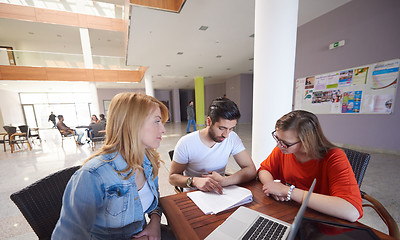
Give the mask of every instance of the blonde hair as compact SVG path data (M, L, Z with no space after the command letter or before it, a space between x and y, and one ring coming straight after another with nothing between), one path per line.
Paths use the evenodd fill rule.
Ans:
M277 121L275 126L276 130L281 130L283 131L292 130L296 131L301 142L304 148L307 155L314 159L320 159L331 149L337 147L329 141L325 136L323 132L319 122L317 116L310 112L302 110L296 110L287 114L282 117Z
M126 173L132 170L127 179L131 176L136 169L142 169L145 153L150 161L153 168L153 174L154 178L158 175L158 171L160 163L160 154L154 149L145 148L140 137L140 131L148 115L150 114L158 107L161 112L161 120L163 124L168 120L168 108L156 98L140 93L125 92L127 93L121 93L114 96L110 103L106 128L106 139L104 144L100 150L92 156L87 159L84 164L91 159L103 154L110 154L118 151L127 163L127 168L119 172Z

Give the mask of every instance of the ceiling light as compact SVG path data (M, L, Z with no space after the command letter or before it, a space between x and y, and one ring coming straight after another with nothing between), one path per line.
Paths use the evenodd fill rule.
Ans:
M28 32L28 34L33 35L34 35L34 32Z
M57 37L62 37L62 35L58 34L57 33Z
M226 68L226 70L231 70L231 68Z
M108 39L107 42L111 42L112 41Z
M169 65L164 65L167 67L171 67L171 65L167 64Z
M253 34L252 34L248 37L254 38L255 36L254 32Z
M198 67L198 69L203 69L203 67Z
M204 31L208 29L208 26L202 26L198 29Z
M131 82L117 82L115 83L124 84L129 83Z
M250 58L247 60L253 61L254 59L255 58Z
M163 76L160 74L156 75L159 76Z
M254 70L252 69L248 70L251 72Z
M222 56L221 55L217 55L216 58L221 58Z
M186 77L188 77L188 75L183 76Z
M182 52L178 52L177 55L182 55L184 53Z

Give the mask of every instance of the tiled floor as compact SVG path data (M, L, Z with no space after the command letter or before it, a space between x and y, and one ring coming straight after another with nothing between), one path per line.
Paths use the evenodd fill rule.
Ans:
M27 150L25 146L21 151L11 154L9 147L6 152L0 151L0 239L14 240L21 239L27 240L32 239L38 239L17 208L9 198L10 194L58 170L75 165L81 164L89 155L93 153L88 145L76 147L72 139L68 140L64 142L64 148L61 148L61 138L54 128L40 131L41 136L43 140L42 144L36 143L33 147L32 151ZM372 157L362 185L362 189L379 200L387 208L399 225L400 207L400 187L397 173L400 172L400 156L377 153L371 153ZM165 163L163 164L159 174L160 178L160 192L162 196L174 194L173 188L168 182L168 170L170 166L170 160L168 155L168 151L173 149L176 143L182 135L186 134L186 127L185 123L167 123L166 128L167 132L164 136L159 151ZM360 221L366 224L387 233L386 228L378 216L367 209L364 213L364 217ZM247 124L242 124L237 127L237 132L242 139L248 151L251 153L251 125ZM231 160L228 165L228 171L234 171L239 167Z

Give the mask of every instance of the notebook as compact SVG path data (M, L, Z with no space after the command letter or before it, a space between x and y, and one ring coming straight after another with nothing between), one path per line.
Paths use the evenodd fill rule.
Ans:
M309 199L315 187L316 180L315 178L292 224L290 224L246 207L240 207L207 237L206 240L233 239L282 239L293 240L295 237L300 225L308 204ZM257 226L261 226L261 230L255 230ZM274 228L276 230L270 230L270 228Z
M252 194L250 190L245 188L234 185L226 187L223 188L223 194L219 194L214 192L208 192L196 191L188 193L187 196L202 210L204 214L216 214L222 211L252 202Z

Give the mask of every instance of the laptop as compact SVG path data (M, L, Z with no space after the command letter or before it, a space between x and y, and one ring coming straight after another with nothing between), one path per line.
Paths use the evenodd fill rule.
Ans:
M309 201L310 196L314 189L316 182L315 178L292 224L290 224L280 220L243 206L240 207L208 236L207 236L206 240L235 239L274 239L293 240L295 237L299 228Z

